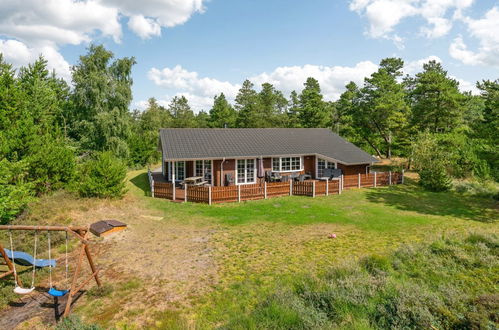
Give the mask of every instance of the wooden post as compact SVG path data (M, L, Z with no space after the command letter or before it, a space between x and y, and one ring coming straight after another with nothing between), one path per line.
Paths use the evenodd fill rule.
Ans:
M329 194L329 179L326 179L326 196L330 195Z
M361 175L362 174L358 173L358 188L361 188Z
M402 169L401 174L401 184L404 184L404 169Z
M208 191L209 195L208 196L208 202L210 206L212 203L212 188L211 186L207 187L209 188Z
M377 183L377 174L376 173L378 172L374 172L374 187L376 187Z
M292 191L293 187L292 180L290 180L289 191L289 192L290 197L293 193Z
M316 185L316 181L313 181L312 184L312 197L315 197Z
M187 191L188 193L188 185L186 184L184 184L184 194L185 194L184 198L184 202L187 202L188 200Z
M176 199L176 194L175 177L175 163L173 160L171 163L171 171L172 185L173 189L172 194L172 200L175 201Z
M343 173L340 178L339 187L339 194L341 194L343 189Z
M267 183L268 182L264 181L264 199L267 199Z
M154 196L154 180L152 176L152 174L150 179L151 179L150 183L151 181L151 194L153 198Z
M10 275L13 275L17 285L22 287L22 282L18 275L17 274L14 269L14 266L9 258L2 245L0 243L0 253L2 256L9 270L1 275L0 274L0 278L6 277Z
M393 172L389 171L389 185L392 185L392 173Z
M68 296L63 317L69 316L73 296L77 293L75 291L76 287L76 283L81 266L83 255L85 253L85 249L83 245L80 247L80 251L75 271L73 275L73 277L71 287L69 293L68 291Z
M241 200L241 188L240 190L241 186L242 185L238 185L238 202L242 201Z

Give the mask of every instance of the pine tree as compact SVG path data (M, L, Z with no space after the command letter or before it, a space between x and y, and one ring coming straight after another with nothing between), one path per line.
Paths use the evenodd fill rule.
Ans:
M383 149L387 157L391 159L393 146L399 142L408 121L409 109L406 103L404 85L397 80L402 74L403 61L398 58L386 58L381 61L378 71L373 73L370 77L365 79L364 87L361 90L361 99L359 110L355 112L360 130L364 130L364 137L369 138L374 149L379 153ZM379 139L384 142L381 145Z
M258 96L257 92L253 89L254 85L248 80L245 80L235 99L236 102L235 107L238 113L237 124L238 127L258 127L253 125L256 120L258 109Z
M183 128L196 127L196 118L192 110L189 105L186 96L175 96L171 102L169 106L169 110L173 117L173 121L172 126L178 128Z
M305 87L302 91L299 97L299 104L300 108L299 115L300 125L303 127L307 127L311 128L316 127L327 127L330 117L329 108L323 100L319 83L315 78L308 78L304 85Z
M464 111L463 106L466 99L463 94L459 91L459 83L454 79L449 78L441 64L435 61L431 61L423 65L423 72L416 74L415 78L406 80L409 91L409 101L412 108L412 124L420 131L428 130L432 132L449 132L463 125L463 117Z
M226 99L223 93L219 95L214 97L214 103L209 113L210 117L209 122L209 127L215 128L230 127L235 127L237 118L237 114L233 107L229 103Z

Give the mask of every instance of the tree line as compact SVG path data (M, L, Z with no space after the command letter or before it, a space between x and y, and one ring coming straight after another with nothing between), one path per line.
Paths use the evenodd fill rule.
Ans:
M127 167L138 167L157 162L160 156L157 149L159 127L327 127L370 153L383 157L401 156L414 160L414 166L422 173L429 172L429 181L440 182L446 188L450 177L499 178L497 142L499 99L499 80L476 83L481 95L460 92L458 82L450 77L440 63L432 61L424 64L422 71L412 76L402 75L403 61L398 58L383 58L378 69L360 85L350 82L338 100L329 102L324 98L318 81L311 77L306 80L301 91L294 91L287 97L270 83L263 83L257 91L249 80L244 81L232 105L222 93L214 97L212 109L195 113L184 96L174 97L166 108L151 98L145 111L129 110L132 99L132 68L136 62L134 58L115 58L112 52L99 45L91 45L72 70L72 85L48 71L46 60L42 57L30 65L16 70L0 56L0 194L0 221L6 221L19 213L30 200L38 195L61 188L73 189L83 196L113 197L123 195L123 181Z

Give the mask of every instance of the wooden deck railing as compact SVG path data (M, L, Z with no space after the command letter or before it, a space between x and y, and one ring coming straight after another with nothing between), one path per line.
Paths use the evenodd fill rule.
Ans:
M374 187L385 186L404 183L404 177L403 172L377 172L377 173L345 175L338 179L326 181L310 180L302 182L278 182L255 184L211 187L205 186L189 186L184 190L176 188L175 200L181 201L203 203L208 203L239 202L249 200L265 199L274 197L291 195L316 197L317 196L326 196L332 194L340 194L343 190L348 189L366 187ZM154 181L153 177L148 170L149 182L151 186L151 192L153 197L173 199L173 187L172 183Z

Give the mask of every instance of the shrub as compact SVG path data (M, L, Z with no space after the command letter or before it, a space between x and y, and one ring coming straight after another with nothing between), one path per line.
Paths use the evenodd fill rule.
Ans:
M424 168L419 171L420 181L420 185L426 189L432 191L446 191L450 189L452 181L448 174L443 166L437 166L433 166L428 168Z
M499 200L499 184L496 182L488 180L482 180L480 181L456 181L454 184L454 188L456 192L468 195L491 198Z
M125 186L125 181L127 170L126 166L122 161L117 158L110 152L101 152L95 157L85 162L81 167L79 173L79 181L77 187L79 194L84 197L118 198L123 196L126 191Z
M45 138L40 141L42 145L38 145L34 148L35 152L28 157L29 167L29 177L33 179L36 192L41 193L60 188L64 185L70 183L74 178L76 167L76 160L74 152L62 141L52 140Z
M5 223L7 222L23 211L26 206L32 199L32 185L25 182L24 178L26 174L24 162L10 162L3 158L0 162L0 223Z
M56 327L55 329L58 330L101 330L102 328L97 325L84 323L79 317L74 315L70 315L62 320Z
M432 243L405 246L388 256L372 256L361 260L355 264L335 267L326 274L301 278L289 287L281 287L277 293L271 293L246 315L237 315L222 328L314 329L321 328L425 329L430 328L446 329L453 328L496 329L498 318L499 298L494 280L499 261L497 257L499 249L499 241L496 235L471 234L465 237L461 236L437 240Z

